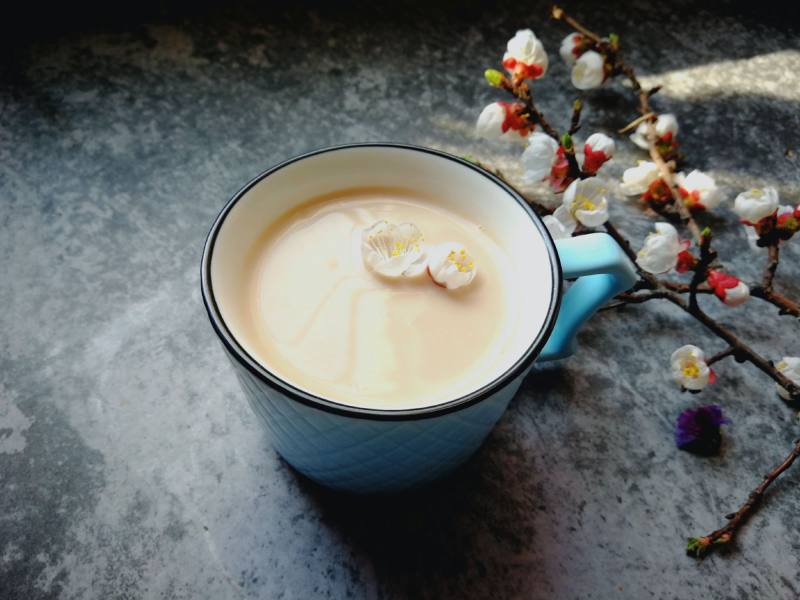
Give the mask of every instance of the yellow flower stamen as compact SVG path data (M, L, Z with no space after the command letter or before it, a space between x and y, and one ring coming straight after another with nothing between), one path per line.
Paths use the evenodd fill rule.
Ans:
M684 365L683 370L682 368L683 375L689 378L695 378L699 376L700 371L698 367L695 363L689 363Z

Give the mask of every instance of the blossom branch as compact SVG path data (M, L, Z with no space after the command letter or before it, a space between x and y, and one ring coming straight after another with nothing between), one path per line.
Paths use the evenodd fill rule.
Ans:
M734 348L737 358L748 361L772 379L779 385L785 389L793 400L800 400L800 388L782 373L768 360L759 354L732 332L707 314L698 306L692 306L677 293L666 290L657 290L645 295L629 295L623 294L619 298L628 303L640 303L651 299L664 298L694 317L713 333Z
M531 123L539 125L545 133L557 141L561 141L558 133L549 123L541 112L535 105L529 85L523 81L512 81L504 77L500 83L499 87L509 93L522 102L525 107L525 111Z
M765 476L760 484L751 492L746 501L736 512L726 515L727 523L722 527L700 538L692 537L688 538L687 547L687 553L693 557L702 558L719 546L729 544L734 538L739 529L747 520L763 499L765 493L769 487L783 472L787 470L800 455L800 438L794 442L794 447L787 457L776 467Z
M706 229L701 235L700 248L700 258L697 264L694 268L694 273L689 286L689 302L691 307L698 308L697 297L697 291L700 284L706 281L707 277L708 269L716 257L716 252L710 248L712 236L710 230Z
M715 354L705 361L708 366L710 366L715 363L727 357L732 355L736 356L736 349L730 345L729 347Z
M779 247L778 242L774 242L769 246L768 253L769 261L766 267L762 280L762 286L764 290L771 291L775 274L779 263Z
M573 103L573 111L571 119L571 123L568 132L570 136L574 135L580 128L580 124L581 112L583 107L583 103L577 98Z
M800 304L773 290L766 290L759 284L750 284L750 295L765 301L777 307L782 315L791 315L796 317L800 317ZM660 278L657 283L667 289L681 293L690 293L690 286L686 284ZM700 294L714 294L713 290L705 284L701 284L696 288L695 293Z
M750 289L751 296L761 299L772 304L778 308L781 315L791 315L800 318L800 304L781 294L771 289L766 289L759 285L753 285Z
M619 36L600 37L556 6L551 7L551 18L565 22L580 35L571 34L563 40L560 52L566 63L573 64L572 82L579 90L598 87L609 78L620 74L628 80L638 101L638 117L618 132L636 131L631 140L648 151L652 162L628 170L623 177L626 195L639 194L654 212L672 219L677 216L696 244L700 255L693 255L686 240L681 240L673 226L659 222L638 255L622 233L608 220L606 201L594 176L600 166L614 154L613 140L598 133L586 140L579 164L572 137L579 129L583 104L575 100L569 127L562 137L536 106L527 80L539 79L547 70L547 58L541 43L530 30L519 31L510 41L502 62L509 76L490 68L485 75L491 86L502 88L516 98L515 104L496 103L485 108L479 121L487 132L504 134L511 129L529 141L522 158L526 180L548 181L556 192L563 192L563 203L553 212L530 198L526 198L557 240L602 226L637 266L639 281L603 310L660 299L679 307L727 345L705 361L702 349L688 345L673 352L673 376L687 390L698 391L715 377L709 366L731 356L738 362L749 362L778 384L778 393L783 399L800 400L800 380L797 375L800 358L786 357L776 365L753 349L726 326L707 314L699 305L698 295L713 294L730 307L740 304L752 295L779 307L780 313L800 316L800 305L772 289L780 255L778 245L800 229L800 208L779 207L775 189L752 190L737 197L735 212L759 234L758 244L768 248L769 259L759 284L747 286L734 276L720 271L709 228L701 230L691 211L700 208L714 208L720 200L714 179L698 171L676 174L678 155L677 124L674 115L660 115L650 106L650 99L661 87L643 88L633 67L619 57ZM690 539L688 551L700 557L714 545L729 542L744 519L751 513L770 483L800 455L800 439L791 455L767 477L738 512L728 516L729 524L707 536ZM674 269L678 272L693 271L689 284L656 276ZM726 422L717 406L718 418L716 430L718 450L719 425ZM545 134L534 132L537 124Z
M566 23L575 30L590 39L595 43L600 44L604 42L602 38L589 30L573 18L567 14L558 5L553 5L551 8L551 17L555 20L560 20Z

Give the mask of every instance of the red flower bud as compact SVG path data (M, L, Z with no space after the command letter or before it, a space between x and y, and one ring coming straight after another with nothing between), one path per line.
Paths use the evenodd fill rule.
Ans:
M707 282L717 297L726 304L733 306L743 303L749 298L749 289L747 285L742 282L737 277L714 270L709 270L707 274Z
M677 262L675 268L676 272L687 272L693 269L697 263L696 259L689 250L684 250L679 252L677 256Z
M502 132L505 133L510 129L518 132L524 136L534 128L525 115L524 117L525 105L521 103L497 102L505 110L505 118L502 124Z
M610 158L602 151L594 151L589 144L584 144L584 154L583 171L590 174L595 174L604 163Z
M559 146L556 155L556 159L552 166L550 175L547 179L554 191L559 192L564 191L573 180L568 177L569 165L563 146Z

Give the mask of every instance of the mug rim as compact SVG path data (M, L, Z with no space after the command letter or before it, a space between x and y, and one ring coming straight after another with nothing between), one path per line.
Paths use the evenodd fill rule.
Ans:
M562 281L562 270L554 242L542 220L516 190L497 176L469 161L442 151L416 145L391 142L359 142L323 147L290 158L267 169L252 179L231 197L216 217L205 240L201 264L201 291L204 304L213 328L227 350L237 362L264 383L289 398L302 404L334 414L365 419L399 421L431 418L466 408L487 399L523 373L536 360L552 331L560 308ZM365 147L397 149L428 154L457 163L488 179L500 188L523 209L543 238L550 260L552 280L551 298L544 324L522 355L500 375L473 391L454 399L427 406L402 409L384 409L349 405L322 397L299 388L271 372L242 347L223 319L215 299L211 278L211 262L217 237L228 215L238 202L257 184L279 170L307 158L331 152Z

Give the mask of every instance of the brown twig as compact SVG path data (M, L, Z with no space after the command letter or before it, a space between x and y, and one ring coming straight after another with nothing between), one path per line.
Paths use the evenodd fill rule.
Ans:
M601 37L587 29L573 18L567 14L558 5L553 5L551 8L551 17L555 20L559 20L563 21L578 32L590 39L597 44L603 43L604 41Z
M712 237L710 231L707 230L701 234L700 249L700 257L693 270L693 276L689 286L689 304L694 308L698 308L697 297L697 293L699 285L707 280L708 270L710 266L716 258L716 252L711 249L711 241Z
M775 368L772 362L763 357L727 328L704 312L699 306L692 306L677 293L673 291L661 288L646 292L638 293L625 293L616 297L621 301L628 304L637 304L656 299L665 299L691 315L713 333L726 342L733 350L738 361L748 361L767 375L787 391L793 400L800 400L800 387Z
M779 263L779 246L777 241L769 246L768 251L768 255L769 261L765 269L762 280L762 286L765 291L771 291L775 274Z
M650 112L639 116L627 125L617 131L619 134L623 134L636 128L639 124L656 116L655 113Z
M736 348L728 346L730 347L715 354L705 361L708 366L710 366L715 363L729 356L736 354Z
M763 499L765 493L769 487L783 472L787 470L800 455L800 438L794 442L794 447L787 457L776 467L765 476L760 484L751 492L746 501L736 512L726 515L727 523L722 527L705 536L688 538L687 547L687 554L701 559L718 546L729 544L734 538L738 530L746 521Z
M791 315L800 319L800 303L794 301L782 294L771 289L767 290L758 285L750 285L750 295L763 300L772 304L778 308L781 315Z
M570 136L574 135L580 128L580 123L581 113L583 105L579 99L576 99L573 103L573 111L570 126L568 132Z
M500 84L500 87L511 94L524 104L525 108L525 113L527 113L531 122L540 126L547 134L558 142L560 142L560 137L558 133L549 123L541 112L535 105L530 88L524 81L510 81L505 77Z

